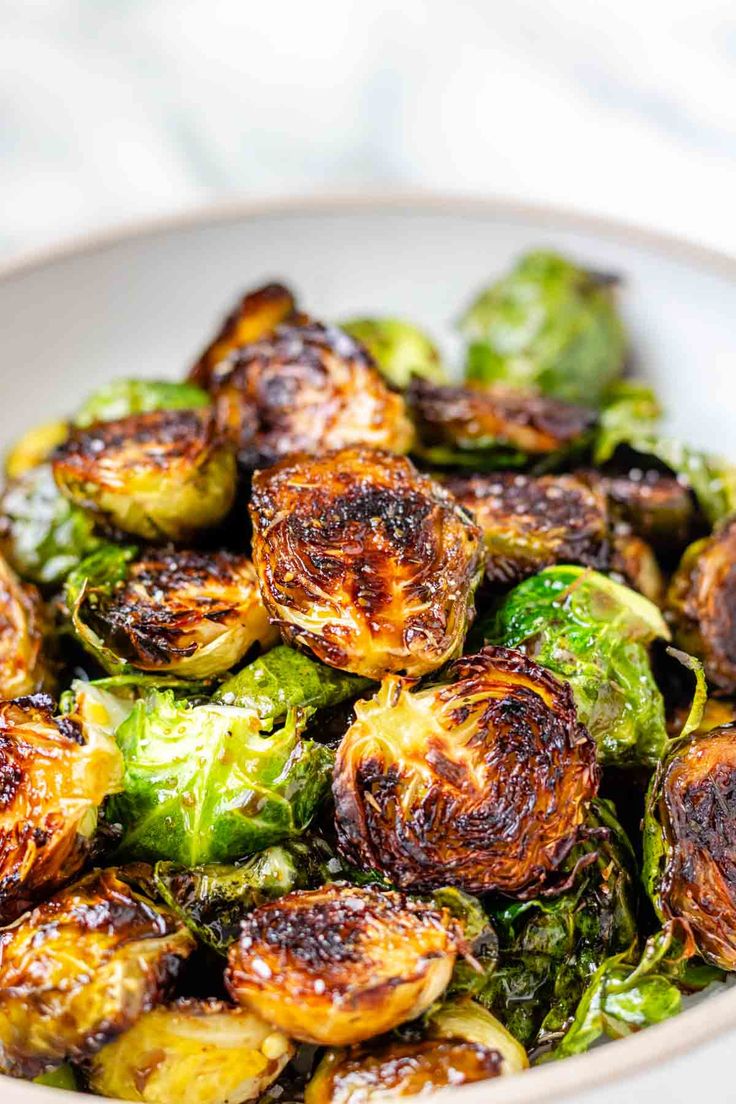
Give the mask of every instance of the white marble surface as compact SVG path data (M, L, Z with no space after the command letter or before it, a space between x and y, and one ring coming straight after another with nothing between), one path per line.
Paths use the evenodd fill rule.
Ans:
M498 194L559 203L670 230L736 253L736 6L727 0L512 0L312 0L14 0L0 0L0 252L7 255L101 226L226 198L398 187Z

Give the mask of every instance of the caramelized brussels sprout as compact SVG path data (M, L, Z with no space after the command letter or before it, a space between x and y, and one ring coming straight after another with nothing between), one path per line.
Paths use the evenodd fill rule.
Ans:
M23 696L43 688L48 688L52 681L50 669L44 654L44 645L48 630L47 617L42 600L34 586L22 583L0 555L0 698L11 698Z
M134 379L118 379L106 385L91 395L79 409L72 420L74 426L85 428L97 423L115 421L134 415L163 410L197 409L209 405L210 399L208 393L191 383Z
M24 434L13 446L5 458L5 472L9 479L17 479L46 462L55 450L68 436L69 427L66 422L56 421L37 426Z
M277 1077L294 1053L291 1041L252 1013L217 1000L180 1000L173 1004L148 1011L126 1032L100 1050L90 1062L89 1086L92 1091L105 1097L156 1104L238 1104L257 1099Z
M53 701L47 695L41 694L0 703L0 923L9 923L32 901L53 891L78 873L85 861L96 825L98 807L107 795L119 789L122 779L122 758L113 739L100 729L89 729L83 733L73 718L53 716Z
M222 674L237 664L255 643L267 648L277 637L260 598L256 574L248 558L224 551L204 552L198 551L150 550L137 557L134 549L109 544L86 559L67 579L65 598L77 638L111 675L134 670L174 673L182 677L200 679Z
M298 318L294 296L288 288L276 283L271 283L244 295L225 319L218 333L202 354L190 372L189 378L191 382L208 390L217 378L228 371L230 354L240 347L260 340L282 323Z
M307 655L280 644L253 661L221 684L214 696L215 701L256 711L262 723L270 726L284 719L291 708L315 710L331 707L354 698L372 684L370 680L331 668Z
M383 1039L372 1043L327 1051L305 1091L305 1104L366 1104L373 1100L426 1094L446 1087L472 1083L519 1071L528 1067L528 1059L523 1048L488 1011L471 1001L457 1001L440 1007L429 1015L426 1036L418 1040Z
M494 643L522 649L544 667L567 681L573 689L578 716L594 739L603 763L622 765L655 765L667 744L663 699L652 674L648 645L657 638L669 640L669 631L658 608L640 594L598 573L577 566L554 566L519 584L506 597L484 628L484 637Z
M402 320L390 318L368 318L352 320L342 324L342 329L366 347L389 384L400 390L406 389L414 375L440 383L445 382L446 377L437 348L431 339L417 326Z
M436 385L415 377L406 394L416 424L420 442L417 452L428 461L443 465L489 468L518 467L532 458L547 457L568 451L586 444L596 416L589 410L545 397L502 389L484 390L477 388Z
M469 342L466 377L486 383L499 382L526 390L532 388L567 401L599 402L609 384L623 371L627 340L615 303L616 278L583 269L561 255L548 251L537 251L522 256L511 271L479 295L462 318L459 327Z
M372 700L355 704L356 719L338 749L333 786L338 843L345 858L363 868L379 870L400 888L429 889L450 884L474 893L496 891L527 897L554 883L554 874L584 833L583 822L598 785L595 745L577 719L570 689L521 653L488 647L478 654L456 660L443 681L423 689L389 678Z
M733 566L736 555L736 517L718 527L711 536L691 545L685 552L668 590L667 603L674 624L676 640L679 646L702 659L709 681L720 690L730 694L736 692L736 573Z
M254 476L251 512L254 527L253 556L264 602L286 643L309 648L323 662L373 679L392 671L420 676L439 667L460 651L473 613L473 595L481 570L480 531L449 493L428 477L419 474L407 459L356 447L314 457L298 456Z
M546 567L560 562L571 563L602 569L608 566L609 555L606 501L601 489L586 484L572 475L534 477L510 472L501 472L494 475L449 478L444 484L464 507L472 513L483 531L486 553L485 569L488 581L493 584L514 584Z
M30 1078L67 1060L79 1062L89 1057L162 999L180 964L193 950L195 940L166 912L133 891L110 870L94 872L75 885L58 893L0 934L0 1072Z
M366 349L343 331L313 323L302 326L280 326L271 337L242 348L234 358L227 374L219 378L213 392L220 427L236 445L241 464L247 468L265 467L294 452L319 452L359 444L405 454L413 444L413 431L402 396L387 389Z
M328 748L300 736L303 720L289 714L282 728L266 736L255 712L214 703L192 706L175 700L173 692L152 693L136 702L128 719L118 728L116 737L125 761L124 790L110 801L109 818L123 825L122 854L131 859L166 859L189 866L210 862L229 862L301 833L307 827L328 790L333 756Z
M369 886L359 888L343 883L334 883L317 890L298 891L255 909L243 921L240 938L230 949L226 983L232 998L294 1038L322 1045L348 1045L375 1036L425 1012L447 986L462 939L448 912Z
M612 554L609 566L612 573L619 576L619 580L636 590L655 605L662 605L665 592L665 581L652 547L640 537L630 533L621 532L614 534L612 542Z
M681 918L688 924L700 953L709 961L726 970L736 969L736 725L728 724L677 742L650 785L645 826L645 875L651 897L661 918Z
M235 492L235 461L231 449L220 437L208 410L177 410L146 413L73 431L67 441L56 451L53 463L54 478L65 497L89 511L97 520L143 538L184 540L201 529L216 525L231 508Z
M681 547L687 542L694 520L695 511L693 499L689 489L675 477L653 470L633 469L624 474L607 476L603 480L603 487L615 515L630 526L634 533L666 553Z

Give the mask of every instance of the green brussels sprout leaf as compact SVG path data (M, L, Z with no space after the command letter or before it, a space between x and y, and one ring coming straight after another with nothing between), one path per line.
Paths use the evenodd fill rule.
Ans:
M72 1066L67 1063L65 1063L56 1068L39 1075L33 1079L33 1083L45 1086L74 1092L78 1090L79 1086L76 1074Z
M413 376L420 376L437 383L443 383L447 378L436 346L424 332L412 324L402 320L389 318L366 318L352 320L340 325L342 329L364 345L372 356L382 374L391 385L400 390L405 389Z
M84 428L96 423L118 420L133 415L160 410L193 409L209 405L210 399L206 391L189 382L178 382L135 379L117 379L91 394L72 419L74 426Z

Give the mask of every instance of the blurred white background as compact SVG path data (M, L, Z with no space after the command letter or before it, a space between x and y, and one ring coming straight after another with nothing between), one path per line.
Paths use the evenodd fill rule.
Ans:
M620 0L615 5L587 0L400 0L270 0L0 0L0 250L5 256L105 225L239 197L402 188L497 194L558 203L657 227L736 253L736 7L732 0Z

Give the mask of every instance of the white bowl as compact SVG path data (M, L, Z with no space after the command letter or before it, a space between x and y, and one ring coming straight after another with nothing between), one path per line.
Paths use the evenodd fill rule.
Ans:
M669 412L672 429L693 443L734 454L733 427L736 410L736 261L684 243L600 220L504 202L408 196L254 203L136 227L21 260L0 270L0 324L3 364L0 439L5 444L36 422L68 412L87 391L116 376L181 377L239 291L275 277L295 286L306 309L323 318L387 312L407 317L427 326L449 350L456 350L451 324L471 295L523 250L539 246L559 247L594 268L624 276L623 307L635 344L639 371L655 384ZM465 1104L528 1104L562 1098L585 1104L646 1099L689 1102L701 1091L717 1100L730 1098L736 1005L736 989L718 993L664 1024L585 1055L511 1078L449 1091L435 1098ZM0 1078L0 1104L58 1104L71 1099L58 1091Z

